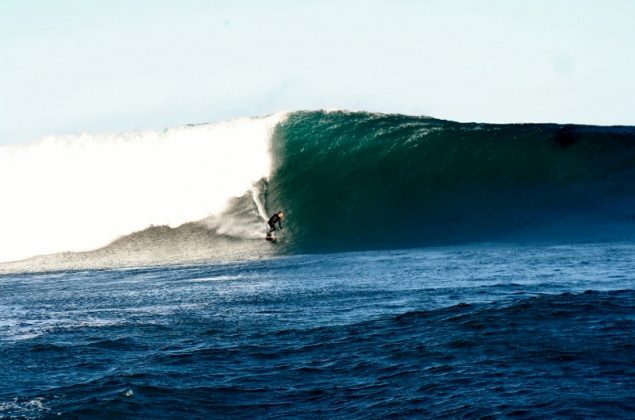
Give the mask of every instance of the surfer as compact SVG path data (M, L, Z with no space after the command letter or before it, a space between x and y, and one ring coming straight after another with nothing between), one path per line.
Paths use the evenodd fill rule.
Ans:
M268 222L268 224L270 228L267 234L267 236L271 236L272 232L276 230L275 224L278 223L278 229L282 229L281 221L285 214L281 211L279 211L274 214L271 217Z

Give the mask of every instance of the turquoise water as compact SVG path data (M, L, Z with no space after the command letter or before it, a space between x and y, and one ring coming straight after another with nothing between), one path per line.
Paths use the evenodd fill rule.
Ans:
M466 124L423 117L345 112L301 112L292 114L278 128L272 138L273 170L266 189L266 207L272 211L283 208L288 215L289 251L324 252L455 244L470 242L499 241L514 243L525 240L559 242L634 238L635 194L635 127L602 127L548 124Z

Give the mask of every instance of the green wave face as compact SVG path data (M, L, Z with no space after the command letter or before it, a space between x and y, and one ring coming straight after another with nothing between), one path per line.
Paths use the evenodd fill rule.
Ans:
M534 124L495 125L452 122L423 117L341 112L297 112L276 128L272 142L273 169L265 197L268 210L285 209L287 246L295 251L326 251L435 245L476 241L536 239L541 240L587 240L621 235L632 238L635 210L635 128Z

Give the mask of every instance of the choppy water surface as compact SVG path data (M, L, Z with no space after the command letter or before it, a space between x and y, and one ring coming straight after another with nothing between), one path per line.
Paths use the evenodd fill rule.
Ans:
M470 247L293 256L247 262L132 269L9 275L0 276L0 418L75 417L327 417L346 418L431 415L435 416L630 417L635 414L635 246L627 244L594 244L586 245L506 247Z

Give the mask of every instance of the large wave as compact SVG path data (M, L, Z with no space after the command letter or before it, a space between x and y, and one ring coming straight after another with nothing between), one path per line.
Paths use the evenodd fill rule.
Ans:
M166 131L52 138L33 145L0 147L0 175L4 181L0 257L1 261L63 251L84 251L112 244L93 254L82 254L82 261L106 259L113 265L126 258L132 265L142 254L160 256L144 259L151 262L188 260L191 256L232 255L237 258L284 252L322 252L464 243L470 241L576 241L635 238L635 128L545 124L515 124L501 125L451 122L432 118L339 111L309 111L171 129ZM266 215L280 208L286 211L285 227L275 248L262 240ZM77 263L78 257L63 257Z
M283 208L287 211L291 250L320 251L399 247L501 240L575 241L634 238L635 210L635 128L539 124L513 124L503 125L460 123L423 117L341 112L301 112L293 114L277 129L272 143L273 165L266 199L268 208Z

